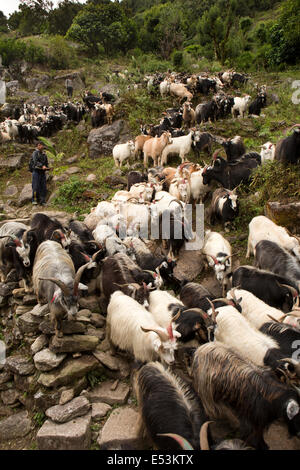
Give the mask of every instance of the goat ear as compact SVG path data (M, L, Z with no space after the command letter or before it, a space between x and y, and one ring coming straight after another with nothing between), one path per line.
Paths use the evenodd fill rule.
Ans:
M84 291L88 290L88 286L84 285L83 283L79 283L78 287L80 291L81 290L86 290Z
M175 330L173 330L173 336L179 338L181 337L181 333Z
M155 338L153 343L153 347L155 352L158 352L161 345L161 342L159 338Z

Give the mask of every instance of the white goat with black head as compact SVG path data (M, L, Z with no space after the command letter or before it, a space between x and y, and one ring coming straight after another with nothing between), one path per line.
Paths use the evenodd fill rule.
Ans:
M219 282L222 286L223 296L229 283L229 276L232 271L232 265L231 260L232 256L232 250L230 244L221 234L207 230L205 234L204 245L202 249L202 254L205 255L209 266L214 268L216 277Z

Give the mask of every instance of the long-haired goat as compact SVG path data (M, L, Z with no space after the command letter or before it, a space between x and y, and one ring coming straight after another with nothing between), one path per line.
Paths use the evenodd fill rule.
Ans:
M263 438L263 433L273 421L279 418L283 419L288 427L290 434L300 436L300 425L299 398L296 391L275 379L272 372L267 369L257 366L241 357L231 349L218 342L214 342L200 346L195 353L192 368L194 387L202 402L206 413L210 419L228 418L228 413L233 413L240 422L239 431L240 436L247 444L259 449L266 449L267 446Z
M33 268L33 281L34 291L37 297L39 303L48 303L50 311L50 320L54 323L56 336L62 336L60 329L60 321L66 316L75 318L78 310L78 297L79 289L87 289L86 285L80 284L80 279L84 269L91 264L89 262L79 269L76 274L72 260L68 253L63 249L59 243L52 241L45 241L38 247Z
M169 329L162 328L156 323L152 315L146 309L133 299L120 291L116 291L111 296L107 311L106 336L112 346L116 346L132 354L138 361L147 362L159 359L168 364L174 364L174 353L177 348L177 339L180 335L171 324Z
M177 450L181 448L176 441L171 439L167 436L161 436L161 434L172 433L179 434L192 443L194 448L199 448L199 433L201 425L205 418L202 406L198 397L189 385L185 383L170 372L157 362L150 362L142 367L136 374L134 378L134 387L139 407L139 435L150 437L155 449L167 450Z

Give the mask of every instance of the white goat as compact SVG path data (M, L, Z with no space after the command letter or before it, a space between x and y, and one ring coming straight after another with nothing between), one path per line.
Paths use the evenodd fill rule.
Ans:
M248 245L246 257L248 259L253 252L255 257L255 248L258 242L262 240L268 240L276 243L283 248L291 252L300 260L300 243L299 245L300 238L288 235L287 230L283 227L279 226L266 217L264 216L258 216L253 218L249 225L249 230Z
M229 285L229 280L228 276L232 270L232 265L231 260L232 256L232 252L230 244L220 233L214 232L207 230L205 233L204 245L202 249L202 254L206 255L206 258L209 266L214 268L217 281L218 280L222 285L223 293L224 296L228 283Z
M176 339L182 335L171 326L170 330L160 327L155 321L153 317L146 309L133 299L120 291L116 291L111 296L107 310L106 337L113 345L118 347L133 354L136 359L145 362L161 359L165 363L170 364L174 364L174 353L177 348Z
M202 203L202 200L205 195L211 190L211 185L209 184L204 184L203 182L203 178L202 173L203 175L204 168L203 168L199 170L191 173L190 178L190 192L191 200L196 204Z
M249 95L247 95L243 97L235 97L234 100L234 104L231 110L233 119L235 117L235 113L238 112L241 117L243 118L248 108L249 104L251 100L251 96Z
M276 148L275 144L271 143L272 142L267 142L261 146L261 153L260 151L261 159L261 163L263 164L267 161L273 161L275 156L275 148Z
M255 364L261 366L266 366L264 359L268 350L271 349L278 349L278 344L274 339L260 332L250 325L250 324L233 306L226 306L217 309L218 313L216 317L217 328L215 330L215 340L219 341L233 349L245 359L250 360Z
M254 328L260 329L264 323L268 323L273 320L287 324L300 329L300 312L295 310L284 315L281 310L275 308L268 305L250 292L242 289L233 288L227 294L227 298L237 300L242 309L242 314Z
M178 299L170 294L166 291L157 290L150 292L149 297L149 311L155 320L161 327L166 328L170 327L172 320L172 312L168 307L172 304L176 304L179 306L185 305Z
M188 135L174 138L172 139L172 143L166 146L163 151L161 156L161 160L159 164L163 165L167 164L168 156L170 154L175 154L180 156L182 163L186 161L186 157L191 150L195 132L192 130Z
M117 144L113 149L113 156L116 167L121 167L123 163L127 160L127 164L129 168L129 159L134 156L135 150L135 146L134 142L131 140L123 144Z
M139 201L140 202L149 202L152 200L154 189L154 185L151 183L137 183L133 185L132 185L129 191L131 195L131 197L136 197Z
M169 193L177 199L182 201L185 203L189 203L191 191L190 190L190 184L188 179L178 178L174 178L171 183L169 189Z
M126 248L123 244L121 240L110 226L105 225L100 222L97 226L95 230L93 231L93 235L96 241L101 244L105 245L107 253L110 256L120 252L126 253Z
M166 80L165 80L161 82L159 86L160 90L161 97L164 98L170 91L170 82L169 82Z

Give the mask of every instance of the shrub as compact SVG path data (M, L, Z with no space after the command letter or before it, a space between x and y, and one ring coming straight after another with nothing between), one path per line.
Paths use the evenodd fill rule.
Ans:
M67 69L73 66L77 66L78 60L75 51L69 46L62 36L56 35L47 39L49 46L46 53L47 57L47 62L51 68L56 69Z
M171 56L173 65L177 68L182 66L183 64L183 52L181 51L174 51Z
M198 44L192 44L184 48L184 51L188 54L195 58L197 58L201 55L202 49L202 47Z
M76 211L80 214L86 212L87 208L86 200L83 199L83 194L87 189L91 189L93 186L92 184L81 180L76 176L72 176L71 178L60 186L57 197L54 200L54 204L59 206L70 212ZM92 207L92 202L90 204Z
M23 41L14 39L2 39L0 42L0 54L2 57L2 61L4 66L9 66L12 62L20 60L25 60L31 64L41 63L45 63L46 57L42 48L36 45L31 41L27 43Z
M252 67L253 69L254 55L249 51L245 51L237 57L236 62L236 67L240 70L250 70Z

